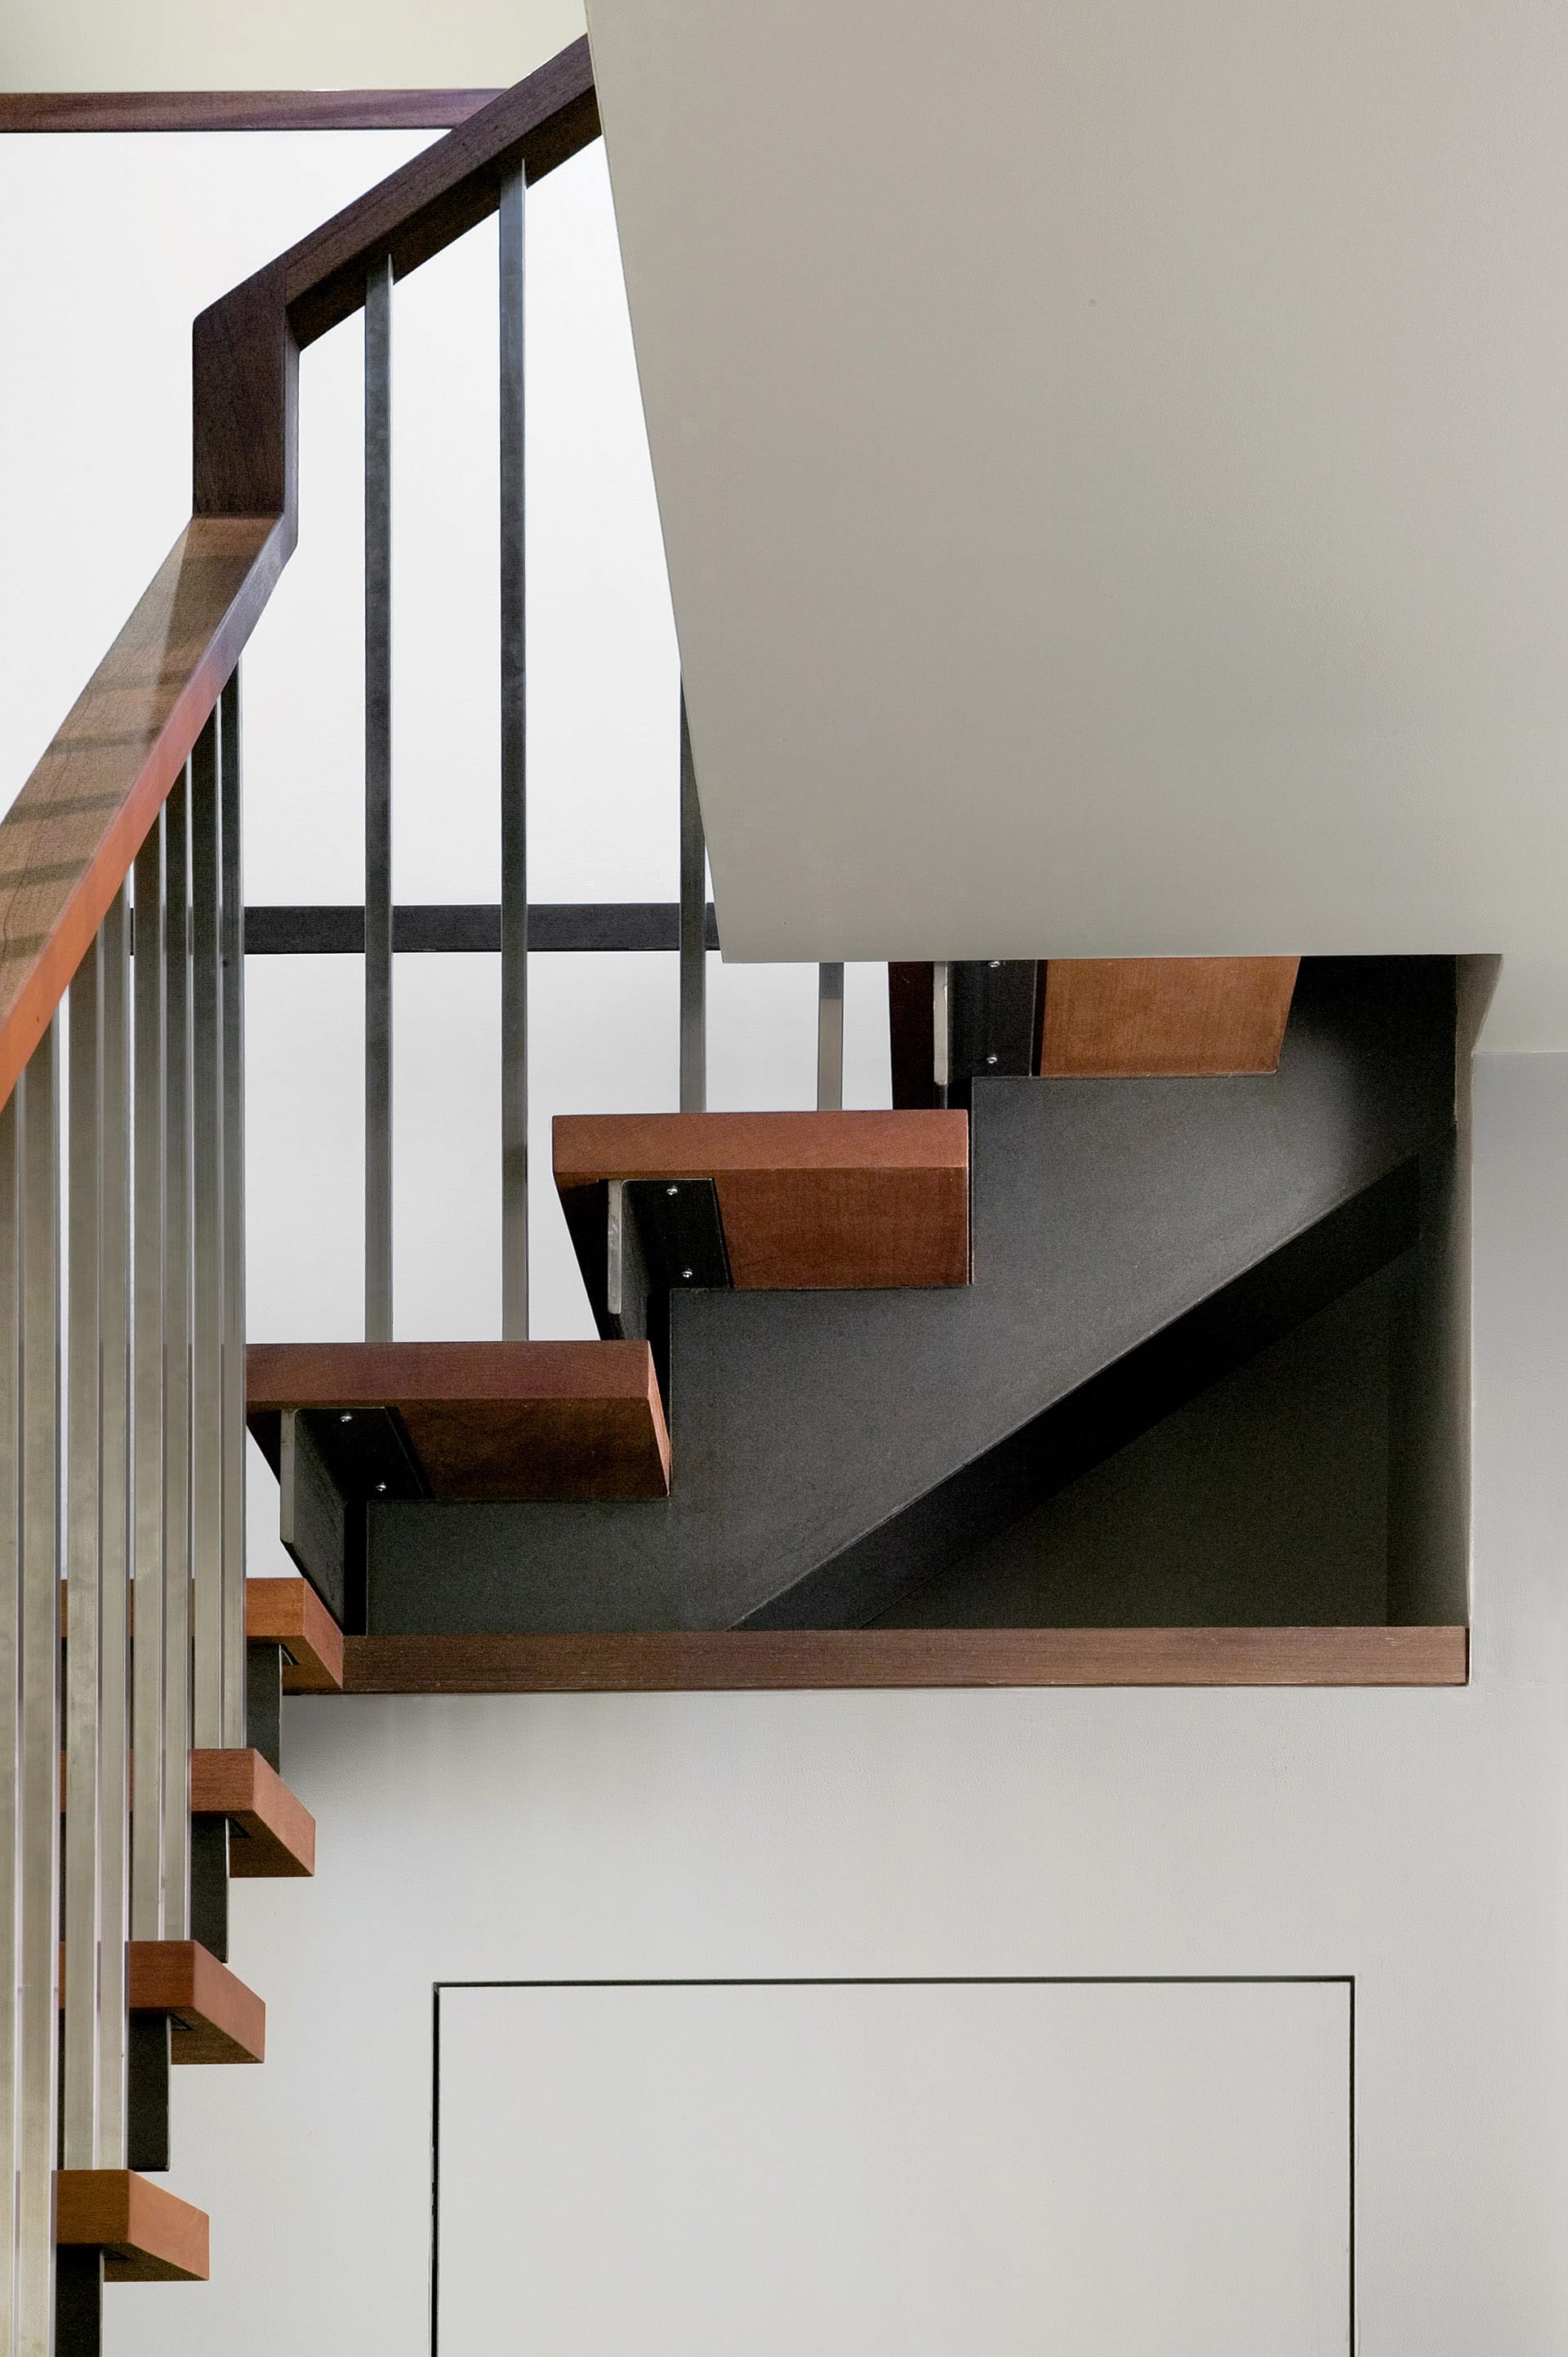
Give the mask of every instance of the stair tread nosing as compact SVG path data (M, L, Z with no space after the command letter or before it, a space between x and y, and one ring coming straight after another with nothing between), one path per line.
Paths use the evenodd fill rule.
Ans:
M135 2171L118 2169L63 2169L56 2172L56 2243L60 2245L95 2247L104 2251L106 2281L206 2281L209 2274L209 2237L208 2214Z

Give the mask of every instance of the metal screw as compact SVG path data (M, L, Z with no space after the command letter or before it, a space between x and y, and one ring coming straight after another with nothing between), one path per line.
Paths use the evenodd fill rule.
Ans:
M669 1184L666 1189L667 1197L675 1197L678 1193L678 1187L673 1184Z
M987 1055L986 1061L988 1067L993 1067L997 1064L998 1057L994 1052Z
M345 1424L350 1423L352 1419L350 1412L343 1412L340 1415L340 1423Z
M689 1281L693 1278L693 1271L691 1266L683 1267L681 1273L683 1281Z
M990 970L994 971L1000 971L1003 962L999 960L990 961Z
M387 1484L383 1482L376 1484L376 1494L382 1495L386 1494L387 1489Z

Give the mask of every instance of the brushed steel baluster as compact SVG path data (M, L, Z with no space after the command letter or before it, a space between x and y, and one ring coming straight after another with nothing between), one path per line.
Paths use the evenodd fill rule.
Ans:
M129 1393L131 1340L129 913L124 887L112 906L100 935L102 973L102 1240L100 1268L102 1577L101 1604L100 1900L99 2167L125 2166L127 2023L124 1945L128 1928L128 1651L131 1484Z
M219 707L221 840L222 1196L223 1200L222 1494L223 1687L221 1743L242 1748L246 1739L246 1419L245 1318L244 929L240 678L237 669L222 691Z
M191 1662L189 1638L191 1418L191 1200L192 1185L189 911L189 770L166 802L166 1025L164 1483L164 1711L162 1745L165 1937L177 1940L189 1937L190 1904L189 1771Z
M135 860L134 956L133 1530L134 1620L132 1641L132 1748L134 1768L132 1795L131 1933L138 1941L164 1937L163 1748L164 1707L164 1501L166 1073L166 815L161 813Z
M214 718L199 737L190 762L190 1014L192 1181L190 1217L192 1247L190 1442L192 1670L192 1739L198 1747L217 1748L222 1741L224 1678L222 1361L224 1254L221 1125L223 1100L220 904L221 865L219 726Z
M502 1336L526 1340L529 1325L527 728L524 343L525 182L521 165L502 185L499 206L500 888L500 1032L502 1281Z
M365 1329L367 1340L391 1340L393 1314L392 1103L392 1071L391 599L392 596L391 356L392 268L389 258L367 274L365 306Z

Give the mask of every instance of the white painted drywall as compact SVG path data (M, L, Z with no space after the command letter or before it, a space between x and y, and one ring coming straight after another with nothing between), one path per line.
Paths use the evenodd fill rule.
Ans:
M1437 11L1329 0L1204 0L1165 10L1134 0L973 0L963 9L815 1L740 11L720 0L590 0L590 24L721 904L742 957L1501 951L1509 960L1487 1034L1497 1047L1568 1046L1568 459L1560 390L1568 371L1568 224L1559 150L1568 102L1568 32L1541 0L1466 0Z
M159 0L130 9L112 0L12 0L0 28L0 89L11 91L506 87L553 56L584 31L581 0L443 0L438 9L413 0L338 0L325 7L307 0L270 0L266 6L202 6L199 0Z
M1349 1985L1122 1983L448 1988L439 1997L438 2350L550 2351L553 2357L952 2357L970 2349L1006 2357L1310 2357L1350 2349Z
M1568 1406L1568 1060L1483 1059L1477 1086L1474 1679L1466 1690L1421 1692L1020 1692L309 1701L286 1707L285 1769L320 1825L315 1882L236 1887L233 1964L269 2001L269 2059L263 2071L181 2073L174 2090L178 2187L212 2211L214 2279L207 2290L131 2287L110 2297L114 2357L332 2350L339 2357L415 2357L426 2348L432 1989L436 1979L852 1975L1354 1974L1357 1992L1357 2261L1365 2357L1558 2357L1568 2343L1568 1464L1560 1439Z

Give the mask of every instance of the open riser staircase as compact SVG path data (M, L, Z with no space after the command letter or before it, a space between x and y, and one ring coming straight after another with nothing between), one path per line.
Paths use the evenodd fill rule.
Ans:
M16 2203L0 2250L1 2352L96 2351L105 2282L205 2276L207 2218L168 2188L170 2067L262 2062L265 2009L228 1960L230 1879L312 1874L316 1828L282 1778L283 1693L484 1684L493 1674L462 1646L717 1637L735 1646L707 1682L753 1683L746 1645L816 1631L838 1639L918 1615L920 1595L1081 1476L1381 1272L1395 1272L1407 1352L1443 1323L1455 1225L1456 968L1455 960L969 961L890 968L891 1110L843 1106L843 966L820 968L817 1109L742 1115L705 1108L704 958L714 945L698 793L703 716L682 713L681 898L677 907L531 909L527 896L521 254L526 186L598 135L587 44L578 43L225 297L195 324L193 518L0 829L0 1846L14 1901L0 1935L0 2119ZM393 909L392 900L390 358L395 283L493 211L500 214L501 897L490 910ZM362 909L246 910L243 880L240 654L295 542L297 351L359 308L366 313L366 897ZM245 952L327 949L363 955L366 990L365 1339L247 1348L245 1315ZM392 954L422 946L500 952L501 1340L411 1342L394 1333L392 1136ZM529 1336L527 955L541 946L676 950L681 970L680 1110L557 1120L553 1170L599 1339ZM279 1477L282 1534L303 1580L247 1579L243 1510L247 1426ZM1401 1480L1431 1489L1452 1431L1435 1427L1402 1457ZM552 1674L579 1686L622 1682L613 1649ZM1393 1643L1359 1656L1367 1677L1404 1675Z

